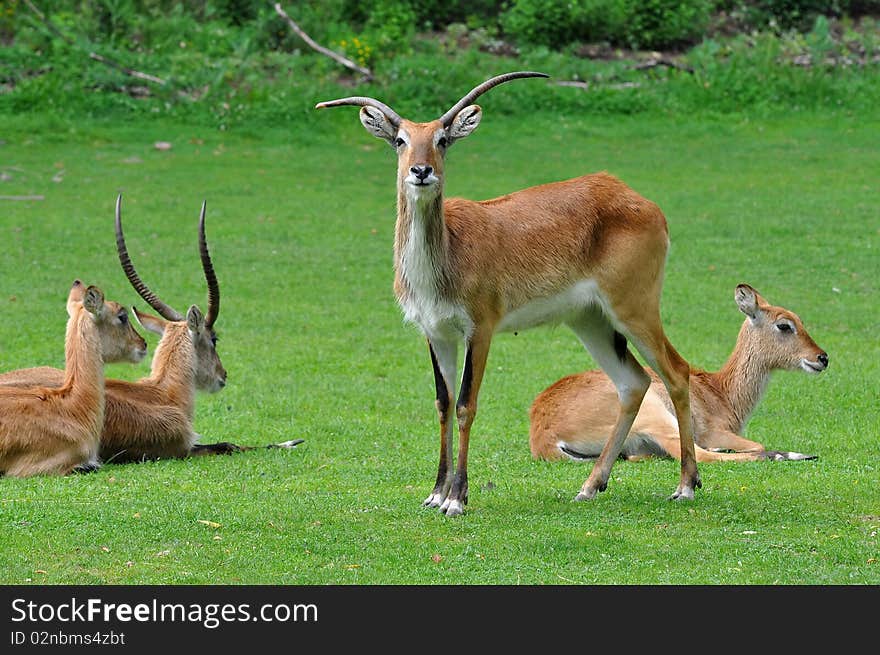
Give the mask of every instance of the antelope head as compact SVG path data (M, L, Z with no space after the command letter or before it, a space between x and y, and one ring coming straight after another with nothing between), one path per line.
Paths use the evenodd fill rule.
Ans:
M444 176L444 161L448 148L456 141L470 135L479 125L481 118L481 107L472 104L474 100L495 86L514 79L533 77L548 77L545 73L531 72L512 72L491 78L474 88L439 118L425 123L417 123L403 118L386 104L369 97L356 96L318 103L315 108L322 108L346 105L360 106L359 119L369 133L388 142L396 151L398 158L398 191L411 200L430 201L442 195Z
M755 357L765 361L770 367L785 370L795 370L800 369L813 374L820 373L827 368L829 362L827 353L818 346L807 332L800 318L794 313L784 308L770 305L757 291L747 284L739 284L735 291L735 300L741 312L747 316L748 340L750 351Z
M130 320L127 309L114 301L105 300L103 310L95 317L99 330L102 349L102 357L104 362L120 362L125 361L138 364L147 354L147 343L135 329ZM75 280L70 290L67 303L69 316L72 309L72 303L82 302L85 296L86 286L79 280Z
M199 248L202 265L208 288L208 298L207 313L203 315L198 306L192 304L184 316L158 298L139 277L129 257L123 235L121 219L121 193L116 203L116 239L119 259L129 281L138 293L161 317L152 316L134 309L138 319L145 328L163 336L169 323L185 323L192 343L195 355L195 382L198 389L210 392L217 392L226 385L227 373L222 364L216 349L217 337L214 326L219 314L220 300L219 286L209 254L205 233L205 217L206 203L202 204L199 221Z

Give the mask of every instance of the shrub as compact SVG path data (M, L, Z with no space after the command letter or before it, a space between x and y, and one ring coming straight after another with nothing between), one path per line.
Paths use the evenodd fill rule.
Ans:
M644 0L631 4L627 25L627 39L631 47L638 48L658 49L679 48L699 41L704 34L714 8L714 3L703 0Z
M880 0L727 0L718 3L718 7L735 16L747 27L762 29L771 26L783 31L794 29L801 31L807 31L812 28L818 15L828 17L875 15L880 14Z
M715 4L710 0L578 0L562 3L552 0L516 0L500 19L505 33L519 42L561 48L575 41L586 42L607 41L613 45L640 48L672 48L696 42L701 38L709 22Z
M563 3L552 0L515 0L510 7L501 17L501 24L506 34L519 42L550 47L560 47L576 41L594 42L599 41L622 43L629 11L628 2L624 0L579 0Z

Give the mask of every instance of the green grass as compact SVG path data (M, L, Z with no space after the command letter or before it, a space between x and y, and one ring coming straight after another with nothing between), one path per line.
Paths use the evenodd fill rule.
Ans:
M692 503L666 502L678 481L678 464L669 460L615 464L609 489L592 503L572 503L590 465L536 463L529 455L527 410L535 394L563 375L594 365L564 327L500 336L494 342L470 451L470 503L465 515L453 520L419 506L434 482L438 446L431 368L423 338L402 320L391 290L395 161L388 148L362 131L353 109L325 113L320 130L233 135L181 124L77 124L20 116L3 118L0 195L43 194L44 202L0 201L0 369L62 363L66 289L75 276L102 287L110 298L143 307L117 266L112 229L114 197L122 190L128 249L144 280L177 310L207 301L195 243L200 201L208 200L208 233L222 294L219 349L230 383L220 394L199 396L195 426L207 441L227 440L254 445L302 436L307 442L294 451L256 451L235 456L105 467L95 474L62 478L0 479L0 583L553 584L581 583L880 584L878 454L878 283L878 117L797 116L768 121L654 118L533 118L526 122L494 115L489 97L483 126L449 153L447 194L486 199L522 187L599 170L612 172L664 208L672 238L663 301L663 318L672 342L693 364L715 370L729 353L742 319L732 300L735 284L747 281L773 302L798 312L815 339L830 354L831 368L819 377L778 373L745 433L771 447L818 454L817 462L702 464L703 488ZM148 371L145 364L108 366L108 375L135 379ZM160 139L174 143L167 153L151 147Z

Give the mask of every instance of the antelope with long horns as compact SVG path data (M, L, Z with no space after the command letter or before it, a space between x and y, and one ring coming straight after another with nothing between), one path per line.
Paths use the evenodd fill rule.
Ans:
M197 305L191 305L184 316L162 300L139 278L127 251L122 229L121 194L117 199L115 217L116 242L120 263L132 287L162 318L134 310L139 322L147 329L161 336L153 357L150 376L137 381L106 380L107 412L101 440L101 457L106 461L135 461L147 459L188 457L200 438L193 428L196 389L214 393L226 385L227 374L216 350L217 337L214 328L220 309L220 290L209 254L205 233L205 202L200 211L198 233L200 257L208 288L207 314L203 314Z
M407 321L417 324L427 338L434 374L440 429L440 457L435 487L423 503L452 516L461 514L468 499L467 465L470 434L493 334L551 323L567 323L616 385L620 410L611 436L575 500L591 499L606 487L610 473L651 381L628 348L628 340L638 349L667 385L679 426L681 465L680 481L671 498L690 499L701 484L694 452L689 403L689 366L666 338L660 319L660 297L669 242L666 219L658 207L609 174L599 173L525 189L491 200L443 199L445 155L453 143L470 135L480 123L482 110L472 102L495 86L517 78L548 77L538 72L513 72L491 78L471 90L439 118L422 124L407 120L377 99L359 96L318 103L317 108L345 105L360 106L360 121L369 133L388 142L397 154L397 214L394 249L395 293ZM466 345L459 397L454 398L459 343ZM453 420L457 421L459 433L458 459L453 467Z
M815 343L796 314L782 307L770 305L753 287L741 284L736 287L734 297L739 309L745 316L733 351L721 370L713 372L692 368L690 374L691 405L697 461L806 460L815 457L794 452L767 450L761 443L743 438L741 433L767 387L772 372L776 370L802 370L814 375L824 371L829 362L827 353ZM614 385L601 370L592 370L560 379L537 396L530 410L530 447L533 457L550 460L569 458L579 460L598 456L614 426ZM629 460L657 456L680 458L678 431L669 396L657 375L649 369L652 382L621 451Z
M65 341L65 365L60 386L31 385L20 387L0 387L0 474L16 477L39 475L65 475L76 470L93 470L99 466L98 451L105 404L102 348L98 324L113 319L113 311L106 305L103 292L95 286L86 287L77 279L71 289L67 303L68 318Z
M220 289L210 256L205 233L205 202L201 207L198 230L200 259L208 288L208 301L206 315L195 305L191 305L184 316L158 298L141 279L137 273L127 251L122 228L121 195L117 198L115 224L117 248L120 263L131 285L162 318L136 311L137 318L146 329L161 335L153 359L150 376L135 382L108 380L106 385L107 399L106 419L101 439L101 457L106 461L138 461L146 459L177 458L199 455L228 453L254 449L226 442L199 444L200 435L193 430L193 421L196 391L217 392L226 385L227 373L216 350L217 337L214 327L220 311ZM266 447L292 448L303 441L298 439Z

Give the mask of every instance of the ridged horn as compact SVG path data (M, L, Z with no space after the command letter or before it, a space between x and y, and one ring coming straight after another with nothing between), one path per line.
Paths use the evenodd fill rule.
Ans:
M184 317L171 307L160 300L143 282L138 275L129 257L123 235L121 220L121 210L122 194L119 194L116 202L115 223L117 249L120 263L131 285L146 302L165 319L171 321L183 321Z
M214 271L208 248L205 232L205 223L206 201L204 201L201 208L199 223L199 248L202 265L208 287L208 301L207 314L205 319L205 323L207 327L211 328L219 315L220 301L219 285Z
M494 77L478 85L462 98L451 108L438 119L444 127L448 128L457 114L464 108L473 103L474 100L491 89L501 84L512 80L521 78L540 77L546 78L550 76L539 72L519 71L504 74Z
M394 127L399 127L402 120L401 116L385 104L373 98L358 96L353 96L330 101L321 102L315 105L316 109L347 105L362 106L371 106L380 110L387 117Z

